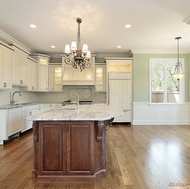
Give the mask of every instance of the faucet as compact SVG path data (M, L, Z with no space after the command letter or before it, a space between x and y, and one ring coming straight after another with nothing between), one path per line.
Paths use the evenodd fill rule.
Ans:
M75 93L72 94L75 95L77 98L77 110L79 107L79 96Z
M15 91L14 93L13 91L13 95L12 93L10 104L13 104L17 101L14 100L14 96L17 92L21 97L21 93L19 91Z

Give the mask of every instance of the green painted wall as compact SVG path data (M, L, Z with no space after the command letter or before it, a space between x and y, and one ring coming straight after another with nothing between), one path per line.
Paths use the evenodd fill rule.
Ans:
M174 54L133 54L133 98L133 102L149 102L149 59L152 58L176 58L176 55ZM185 81L185 101L188 102L189 102L190 98L189 89L190 91L189 83L190 83L189 79L190 67L189 69L190 54L183 54L185 55L180 55L180 58L184 58L185 60L185 74L186 72Z

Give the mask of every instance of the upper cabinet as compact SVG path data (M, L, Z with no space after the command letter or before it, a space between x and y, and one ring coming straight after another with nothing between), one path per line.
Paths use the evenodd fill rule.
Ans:
M90 68L85 68L85 69L81 71L80 68L76 69L75 69L70 65L66 64L64 61L64 57L62 57L62 61L63 75L63 85L95 85L95 56L92 55L91 59L90 60L91 65Z
M0 89L8 89L12 88L12 70L13 56L13 52L14 52L12 48L8 45L7 45L2 42L0 42Z
M37 76L37 65L38 65L36 60L33 59L29 57L28 60L29 73L28 76L28 91L36 91L37 89L37 78L36 80Z
M27 56L28 58L28 53L13 45L14 52L13 59L13 85L18 86L24 86L24 87L28 85L28 61Z
M106 59L107 71L108 72L132 72L132 59L130 58L105 58Z
M95 82L95 91L98 92L105 92L106 90L106 64L104 63L96 63L95 68L96 79Z
M62 85L62 65L58 65L59 64L55 65L49 65L49 83L48 85L49 91L62 91L63 86Z
M48 91L48 67L50 56L41 54L34 54L30 56L35 59L36 61L37 59L37 91L44 91L42 92Z

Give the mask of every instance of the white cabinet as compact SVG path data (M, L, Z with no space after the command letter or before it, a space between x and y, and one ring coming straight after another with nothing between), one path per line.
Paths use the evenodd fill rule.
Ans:
M117 107L122 108L124 112L124 116L120 117L114 119L114 122L131 122L131 82L131 73L123 73L119 72L121 73L109 73L109 95L108 104Z
M106 58L106 62L107 68L106 67L107 73L107 87L106 87L108 92L107 95L107 103L114 106L122 108L124 112L124 116L116 118L115 118L113 122L131 122L132 112L132 63L132 59L130 58Z
M13 49L7 45L1 42L0 43L0 89L11 89L12 87L12 71L13 55Z
M8 136L10 136L14 134L19 133L21 130L21 108L19 107L17 108L9 109L8 112Z
M0 110L0 120L1 124L0 127L0 144L3 145L4 143L4 141L8 140L9 136L16 134L16 133L20 133L21 129L21 109L19 106L18 108L6 109L4 109Z
M22 86L26 87L28 84L28 59L27 61L28 54L14 46L13 63L13 85L18 86Z
M95 86L95 91L98 92L105 92L106 90L106 67L105 63L103 64L97 63L95 66L96 70L95 68L96 77Z
M41 91L45 92L48 91L48 65L50 56L45 55L41 54L35 54L30 56L35 59L35 61L36 59L38 63L37 66L37 91Z
M60 65L49 65L49 84L48 82L49 91L62 91L62 66Z
M34 60L30 58L28 58L28 65L29 69L28 78L29 78L28 83L28 90L31 91L36 91L37 89L37 80L36 82L37 74L37 61Z
M91 66L90 68L85 68L85 69L81 71L80 68L76 69L75 69L70 65L66 65L68 64L64 63L64 57L62 57L62 61L63 75L63 85L95 85L95 56L92 56L90 60Z
M0 111L0 124L1 122L0 129L0 145L3 145L4 144L4 140L7 140L8 138L8 126L7 128L8 122L7 124L8 120L8 110L3 109L1 110Z
M32 117L38 114L38 112L39 106L37 105L30 105L32 106L28 106L22 107L22 115L21 132L22 132L26 131L32 128L33 120L32 122Z

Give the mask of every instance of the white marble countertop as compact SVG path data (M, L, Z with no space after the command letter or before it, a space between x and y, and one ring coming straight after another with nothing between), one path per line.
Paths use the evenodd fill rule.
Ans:
M112 118L123 116L124 114L123 110L120 108L115 107L103 104L80 105L79 106L77 110L77 105L73 105L61 106L53 110L48 111L38 115L32 118L33 121L79 121L88 121L86 120L95 121L99 121L108 120Z

